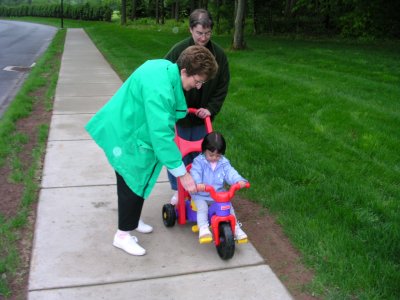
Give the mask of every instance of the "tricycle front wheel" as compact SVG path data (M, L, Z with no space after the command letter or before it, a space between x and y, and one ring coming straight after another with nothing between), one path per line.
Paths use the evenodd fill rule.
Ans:
M220 242L218 246L216 246L217 250L218 253L221 258L225 260L232 258L234 254L235 248L235 243L233 234L229 223L221 223L220 222L219 227Z

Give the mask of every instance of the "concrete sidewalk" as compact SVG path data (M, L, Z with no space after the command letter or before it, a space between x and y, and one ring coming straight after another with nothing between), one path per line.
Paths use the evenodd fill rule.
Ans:
M37 215L29 282L28 299L181 299L292 299L289 293L250 243L237 246L234 257L227 261L221 261L213 244L200 245L195 234L190 231L191 224L166 228L163 224L161 214L162 205L170 199L171 193L165 171L161 175L150 198L146 200L142 216L146 222L154 226L154 233L147 234L134 233L148 253L142 257L131 256L112 246L112 240L117 227L117 212L115 176L102 151L90 138L83 128L94 113L112 96L122 83L118 77L82 29L68 29L58 84L45 161Z

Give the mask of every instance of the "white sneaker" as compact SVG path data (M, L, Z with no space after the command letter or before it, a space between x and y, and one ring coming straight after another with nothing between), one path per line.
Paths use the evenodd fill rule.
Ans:
M212 235L208 225L207 225L200 227L199 232L199 241L202 245L204 243L208 243L212 242Z
M124 237L124 238L119 237L118 234L115 234L113 244L115 247L119 248L132 255L140 256L145 254L147 251L138 244L138 239L134 236L129 235Z
M151 233L153 231L153 227L147 224L145 224L140 218L138 225L138 226L135 230L141 233Z
M175 191L173 196L171 197L170 204L174 205L175 206L178 202L178 193L179 192Z
M235 227L235 232L234 237L235 235L235 240L240 240L247 239L248 237L246 233L240 228L241 224L239 226L238 223Z

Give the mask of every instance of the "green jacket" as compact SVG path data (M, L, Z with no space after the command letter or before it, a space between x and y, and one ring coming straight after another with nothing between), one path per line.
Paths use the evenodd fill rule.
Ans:
M214 55L219 66L218 71L214 79L210 80L205 84L204 84L200 90L194 89L184 92L187 104L188 107L201 108L206 108L210 111L212 121L219 112L222 106L228 91L230 76L228 61L226 56L222 48L210 40L206 46ZM165 58L175 63L182 51L186 49L186 48L195 44L193 38L189 37L173 46L171 50L167 54ZM195 125L203 125L205 121L189 114L183 119L177 122L181 127L189 127Z
M155 184L163 165L175 176L183 176L186 172L180 152L174 141L175 132L174 127L177 120L184 117L187 112L187 108L184 96L180 74L178 66L167 60L150 60L141 65L125 82L105 106L98 111L85 127L94 140L104 151L110 164L123 178L132 191L143 198L147 198Z

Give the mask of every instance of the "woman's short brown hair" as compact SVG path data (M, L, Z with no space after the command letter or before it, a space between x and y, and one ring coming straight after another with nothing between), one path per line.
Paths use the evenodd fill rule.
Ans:
M206 81L214 78L217 73L218 69L218 65L215 58L211 52L207 48L198 45L194 45L187 48L182 52L176 62L180 70L185 69L188 76L197 75L204 76Z

